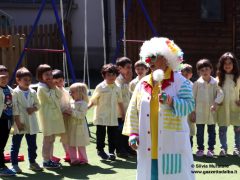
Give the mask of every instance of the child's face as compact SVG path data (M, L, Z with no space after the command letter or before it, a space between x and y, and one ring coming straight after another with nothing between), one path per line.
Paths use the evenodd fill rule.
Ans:
M228 74L232 73L233 68L233 64L232 60L228 58L228 60L227 58L224 62L224 66L223 67L225 72Z
M42 81L47 84L52 82L53 80L53 78L52 71L47 71L43 73L42 76Z
M53 79L54 84L58 87L61 88L65 87L64 86L64 79L62 78L56 78L58 79Z
M141 66L137 66L135 69L136 74L141 77L145 76L147 72L147 69L145 67Z
M181 73L186 79L190 80L192 77L193 73L192 72L182 71Z
M199 70L200 75L200 77L201 75L204 80L208 80L210 78L212 70L210 67L204 67Z
M122 74L125 79L131 79L132 77L132 64L127 64L123 67L119 66L118 69L119 69L119 73Z
M110 73L108 72L106 73L104 78L107 84L113 84L115 82L116 78L116 74Z
M30 85L31 85L31 77L27 76L21 78L17 78L16 80L17 82L20 88L20 89L24 90L28 90Z
M75 88L71 89L70 89L69 93L73 100L77 100L80 99L79 93L77 89Z
M4 87L8 84L9 78L9 73L6 71L2 72L0 72L0 86Z

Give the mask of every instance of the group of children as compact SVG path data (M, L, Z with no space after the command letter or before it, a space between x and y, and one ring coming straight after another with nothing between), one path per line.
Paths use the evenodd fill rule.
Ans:
M188 119L190 130L190 137L191 145L193 145L193 136L195 135L195 131L197 131L196 136L198 149L196 153L196 156L200 157L204 156L204 133L205 125L207 126L208 140L208 150L206 154L207 157L212 157L215 155L214 151L214 147L216 143L216 123L219 127L219 138L221 146L220 156L226 156L228 148L227 141L227 130L230 125L234 126L233 127L235 139L235 144L234 148L233 155L240 156L240 93L240 82L238 65L237 60L233 53L229 52L225 52L220 58L217 66L216 79L210 75L213 73L213 67L211 63L208 59L202 59L197 62L196 67L198 73L200 77L193 84L193 95L195 99L195 110L189 115ZM192 66L185 64L181 70L182 75L187 79L190 80L192 76Z
M58 70L53 70L49 65L45 64L39 65L36 71L36 78L39 82L37 88L37 92L30 86L32 81L32 75L28 69L23 67L16 71L16 78L17 88L11 89L8 85L9 76L8 69L4 66L0 64L0 110L1 114L0 121L0 176L9 176L23 172L18 165L18 154L24 134L27 141L29 161L29 169L36 171L41 171L44 169L36 162L37 152L37 142L36 144L37 134L41 131L43 134L43 144L42 148L43 168L59 168L61 165L58 158L53 155L54 144L55 138L59 136L64 150L66 154L65 160L70 162L71 165L83 164L88 163L86 151L86 146L90 143L87 123L85 118L88 109L95 105L93 122L96 127L97 155L104 160L116 160L115 152L119 157L126 157L137 154L128 145L128 137L122 135L122 131L125 114L131 95L129 88L129 84L132 78L132 63L130 59L124 57L117 60L117 65L109 64L103 66L101 72L104 81L97 85L92 97L89 102L88 95L88 87L83 83L75 83L71 85L68 92L64 87L64 77L62 71ZM11 150L11 158L12 168L8 168L5 164L4 157L4 151L12 126L13 132ZM135 65L136 72L139 76L135 80L131 82L131 88L133 89L137 82L147 73L148 69L145 63L139 61ZM106 129L108 136L109 153L105 153L104 149L105 143Z
M18 154L24 134L27 141L28 149L29 169L36 171L41 171L44 169L36 162L37 152L36 154L37 146L36 139L40 129L43 134L43 144L42 148L43 166L45 168L58 168L62 165L53 157L53 149L56 136L60 136L66 155L65 160L68 160L72 165L88 163L88 160L85 147L90 143L87 125L85 118L88 107L88 87L83 83L75 83L70 86L69 93L64 87L64 78L63 73L59 70L52 71L52 68L46 64L40 64L36 71L36 77L39 82L37 92L30 87L32 78L32 75L29 70L23 67L16 71L16 79L17 87L12 90L7 84L9 77L8 69L4 66L0 64L0 115L0 176L9 176L23 172L18 165ZM11 150L11 158L12 168L10 169L5 165L4 154L4 150L9 136L10 130L13 125L13 132Z
M61 165L56 157L53 156L53 151L55 138L59 136L66 154L65 160L69 161L73 165L88 163L86 147L89 143L89 134L85 117L88 109L95 105L94 110L93 124L96 125L96 147L98 156L103 160L116 160L116 155L119 157L127 157L137 154L128 146L128 137L122 134L126 110L130 101L131 95L136 85L148 72L148 67L145 62L137 61L134 66L137 77L132 80L132 62L129 58L123 57L117 60L116 65L110 64L104 65L101 70L103 81L97 85L90 100L88 98L88 87L83 83L75 83L71 85L68 92L64 87L64 78L63 73L59 70L53 70L48 64L41 64L37 69L36 77L39 82L37 92L30 87L32 78L30 71L24 67L19 69L16 73L16 77L17 87L13 90L7 85L9 76L7 68L0 64L0 164L0 175L12 175L23 172L18 165L18 154L22 139L25 134L28 146L29 164L29 169L36 171L41 171L42 167L35 161L37 156L36 152L37 148L36 142L37 134L41 130L43 137L42 155L44 168L59 168ZM231 53L228 52L222 55L218 63L217 75L216 79L212 77L213 69L211 62L207 59L203 59L197 62L196 68L200 78L192 84L194 99L195 97L195 111L190 114L188 118L190 130L190 137L191 145L193 145L193 137L195 134L195 125L197 130L197 140L198 150L196 155L200 157L204 155L204 129L206 124L208 129L208 146L207 157L214 157L214 147L216 143L216 137L215 124L219 125L219 137L221 145L221 149L220 156L226 156L228 147L227 144L227 130L229 125L233 125L235 136L235 148L233 154L240 156L240 88L239 72L236 57ZM14 130L12 139L11 154L12 169L8 169L5 165L4 160L4 151L12 125ZM184 77L190 81L192 77L192 66L185 64L181 67L181 72ZM106 132L108 136L108 154L104 149Z

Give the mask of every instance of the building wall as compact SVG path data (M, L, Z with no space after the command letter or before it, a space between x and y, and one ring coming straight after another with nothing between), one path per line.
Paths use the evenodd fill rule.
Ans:
M185 62L191 64L195 67L196 62L201 58L209 58L215 66L220 56L227 51L235 51L234 42L234 0L223 0L223 8L224 12L222 21L216 21L210 22L202 21L200 17L200 0L195 1L189 0L155 0L151 1L143 0L145 6L153 23L159 34L159 36L168 37L173 40L183 49ZM137 1L132 1L132 7L129 13L129 17L127 23L127 39L145 40L151 38L153 35L141 9ZM135 61L139 58L139 49L142 44L140 43L127 43L127 52L129 57ZM121 2L118 2L116 6L117 20L117 27L120 27L122 23L121 16L122 18L122 11Z
M240 1L238 0L234 1L236 2L235 7L236 7L236 11L234 12L236 12L235 17L236 18L235 21L235 26L236 30L235 35L236 45L236 49L235 49L237 57L238 57L239 60L240 58Z

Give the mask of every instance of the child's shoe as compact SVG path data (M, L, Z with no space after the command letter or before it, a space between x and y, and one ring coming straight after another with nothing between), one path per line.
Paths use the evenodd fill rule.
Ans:
M116 159L116 157L114 153L109 153L109 158L108 159L112 161L115 161Z
M61 159L55 156L52 156L51 159L51 161L56 162L54 163L59 163Z
M227 155L227 151L225 149L221 149L220 154L219 152L219 156L224 157L228 156Z
M102 160L106 160L110 157L103 151L98 151L98 156L101 157Z
M23 172L22 171L18 165L13 165L11 169L15 174L19 174Z
M54 162L50 160L46 162L43 162L43 167L47 169L53 169L60 168L61 167L60 163L58 163Z
M203 157L204 155L204 151L203 150L199 150L196 152L196 156L199 157Z
M67 153L66 156L63 158L65 162L71 162L70 157Z
M71 166L75 166L80 164L80 161L78 160L73 160L75 161L71 161L70 164Z
M234 157L235 156L239 156L240 158L240 153L238 149L235 149L233 152Z
M16 175L16 173L12 171L13 170L6 168L8 167L2 167L4 168L0 168L0 177L14 176Z
M30 163L29 168L30 170L35 171L43 171L43 168L38 165L40 164L36 163Z
M213 158L214 156L214 151L212 150L208 150L207 155L206 156L210 158Z
M80 160L80 163L78 164L85 165L83 164L88 164L88 161L84 160Z

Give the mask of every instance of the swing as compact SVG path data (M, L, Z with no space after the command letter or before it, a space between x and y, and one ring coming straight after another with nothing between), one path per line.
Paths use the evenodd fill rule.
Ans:
M124 55L126 58L127 54L126 49L126 44L127 42L134 43L142 43L145 41L143 40L127 40L126 37L126 24L128 17L130 9L132 4L132 0L128 0L126 5L126 0L123 0L123 25L120 32L120 37L118 41L117 40L117 45L114 56L113 55L112 62L115 63L117 58L118 58L120 51L122 41L123 43ZM154 37L158 36L158 34L156 30L146 9L144 5L142 0L137 0L143 13L152 32Z
M40 49L28 48L28 46L33 36L33 34L38 24L38 23L43 11L46 4L46 0L42 0L42 2L37 16L34 23L33 28L32 28L30 33L28 36L26 41L24 45L24 48L19 58L18 62L16 66L13 74L9 82L10 86L13 83L16 73L17 70L21 64L22 63L25 52L31 51L38 52L42 52L59 53L63 53L63 65L64 73L67 74L67 69L65 59L64 57L66 57L67 62L69 66L72 79L73 82L76 82L76 78L75 76L73 67L69 51L67 45L66 40L64 35L63 24L64 23L61 24L59 16L57 11L56 4L55 0L51 0L51 4L53 9L60 35L63 44L63 48L62 50L50 49ZM63 17L63 13L61 13L62 15Z

